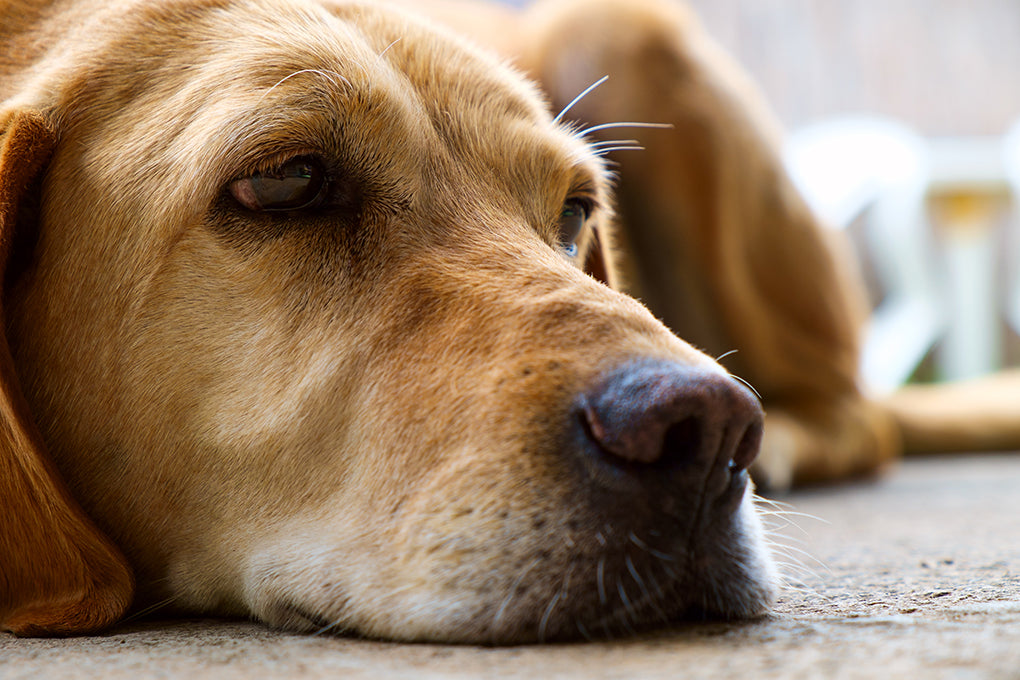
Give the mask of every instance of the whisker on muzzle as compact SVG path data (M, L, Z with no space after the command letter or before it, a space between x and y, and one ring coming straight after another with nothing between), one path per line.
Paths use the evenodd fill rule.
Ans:
M541 564L541 559L535 559L528 564L521 572L514 581L493 617L492 629L494 637L499 629L506 612L516 595L522 583L532 571L534 569Z
M179 598L172 596L143 608L130 614L122 619L119 623L131 623L146 617L156 612L171 606Z

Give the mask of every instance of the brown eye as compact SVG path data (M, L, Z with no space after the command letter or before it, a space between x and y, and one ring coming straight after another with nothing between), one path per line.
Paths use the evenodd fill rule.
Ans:
M327 184L325 172L320 162L316 158L309 156L301 156L289 160L271 172L257 173L233 181L229 186L230 194L245 208L255 211L278 211L299 210L317 205L325 197Z
M573 257L577 252L577 241L588 219L591 209L590 203L582 199L567 199L562 209L559 221L559 239L568 256Z

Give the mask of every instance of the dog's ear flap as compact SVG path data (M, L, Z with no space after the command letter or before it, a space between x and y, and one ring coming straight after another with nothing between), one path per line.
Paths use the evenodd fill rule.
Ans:
M47 453L19 385L7 339L0 333L0 628L21 635L53 635L87 633L110 625L122 616L133 596L133 575L121 553L95 526L72 497ZM55 134L41 114L18 111L0 116L0 282L7 269L21 207L35 188L56 143ZM6 319L0 301L0 320Z

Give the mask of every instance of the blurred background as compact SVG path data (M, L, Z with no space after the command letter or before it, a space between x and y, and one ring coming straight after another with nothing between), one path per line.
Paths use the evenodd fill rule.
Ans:
M849 112L877 113L903 119L927 135L1001 135L1020 113L1020 0L689 0L711 32L757 80L787 127L794 127Z
M690 0L708 29L753 76L789 133L785 152L788 169L813 206L832 228L846 231L854 245L866 276L875 313L868 331L864 361L865 380L878 392L905 382L969 378L1020 363L1020 233L1016 198L1020 193L1020 0Z
M706 28L753 77L788 133L783 152L788 171L825 224L849 235L866 280L874 314L865 336L864 382L876 392L888 391L903 383L966 379L1020 364L1020 27L1020 0L686 0L700 15ZM501 0L523 6L529 0Z

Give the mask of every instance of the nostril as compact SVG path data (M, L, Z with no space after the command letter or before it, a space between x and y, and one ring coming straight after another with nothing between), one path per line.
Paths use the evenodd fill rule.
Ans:
M701 447L702 437L702 424L696 417L690 416L683 419L667 428L663 440L660 461L667 465L674 465L688 459L696 457Z
M734 472L748 469L758 455L760 448L763 428L761 418L754 418L747 427L734 450L729 465L730 470Z
M582 399L582 418L587 435L597 443L602 450L622 462L645 465L670 466L682 463L685 459L697 457L702 445L702 423L697 415L688 414L688 405L682 405L682 411L677 415L677 405L669 404L664 409L661 404L649 404L641 400L616 401L594 405Z

